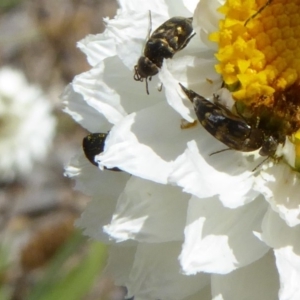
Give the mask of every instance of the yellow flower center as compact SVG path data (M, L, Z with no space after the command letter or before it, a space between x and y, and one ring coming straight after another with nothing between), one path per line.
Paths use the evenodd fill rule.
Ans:
M225 83L229 86L239 83L240 88L232 94L236 100L251 100L259 95L268 96L273 94L275 90L283 90L290 86L299 80L300 74L300 0L281 0L229 0L218 10L225 15L225 19L220 21L219 28L219 32L211 34L210 39L219 44L219 50L216 56L219 62L216 68L217 72L221 74Z
M257 119L263 119L263 125L271 136L275 131L282 135L291 136L300 129L300 0L227 0L224 5L219 8L219 12L226 16L219 23L219 31L210 35L210 40L217 43L219 47L218 51L215 55L218 61L216 71L222 76L225 86L232 91L232 96L239 106L244 117L250 116L252 123Z

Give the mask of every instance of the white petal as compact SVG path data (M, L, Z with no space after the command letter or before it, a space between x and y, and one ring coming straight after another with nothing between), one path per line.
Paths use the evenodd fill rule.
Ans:
M274 258L271 252L270 252L259 260L243 268L241 268L227 275L212 275L212 288L213 300L273 300L278 299L278 293L279 285L277 272L275 267Z
M27 176L32 170L34 162L43 160L46 156L54 135L56 122L54 118L51 114L52 107L46 96L39 86L31 85L27 82L25 75L19 70L8 67L0 67L0 118L1 122L0 139L0 182L5 183Z
M193 13L199 1L200 0L183 0L183 2L185 6L189 11L191 13Z
M135 299L158 299L171 300L184 298L194 294L208 284L209 279L209 275L200 274L193 276L186 276L180 273L180 267L177 259L182 244L173 242L174 243L146 244L139 244L130 276L130 280L127 286L129 292L128 296L135 296Z
M274 211L278 212L281 218L286 222L288 226L295 226L300 224L300 203L299 199L300 191L299 178L298 173L292 170L288 165L281 163L273 165L273 167L261 172L259 177L257 179L255 188L264 195L266 199L270 204Z
M124 1L124 0L119 3L123 10L117 10L117 15L112 19L105 18L106 28L103 34L93 35L89 35L78 43L78 47L86 54L89 62L93 66L95 66L107 57L118 55L125 60L127 67L128 65L131 70L142 52L142 46L147 38L149 26L149 11L151 11L153 28L154 29L169 18L168 14L167 7L163 1L159 0L145 2L141 6L139 1Z
M197 34L197 36L201 37L202 41L211 49L217 49L217 44L210 41L209 36L210 33L218 31L218 24L220 19L224 19L224 15L220 14L217 10L224 1L200 0L194 12L193 27Z
M82 95L87 104L93 108L101 114L105 116L110 123L114 124L118 122L125 116L126 116L126 112L122 106L120 100L120 96L112 89L103 82L103 73L105 66L104 64L99 64L98 66L87 72L82 74L75 77L72 85L75 92L76 92Z
M76 226L83 228L83 233L97 240L108 241L107 235L103 234L103 226L109 224L115 209L118 197L124 188L130 176L128 174L121 172L115 172L107 170L102 171L92 164L81 154L72 159L72 161L66 169L65 175L76 179L76 187L74 187L88 195L95 195L92 200L87 206L81 216L76 222Z
M129 276L135 256L137 247L135 246L110 245L109 252L108 262L103 274L112 279L113 277L115 285L120 286L126 286L129 280Z
M199 272L206 272L224 274L253 262L261 257L267 252L269 248L255 237L253 231L260 229L260 223L267 208L265 201L261 198L249 204L236 209L232 209L224 208L217 198L201 199L194 197L190 200L185 233L185 240L180 258L180 260L183 270L186 274L195 274Z
M221 87L222 83L219 75L215 71L214 66L216 63L215 59L211 58L200 58L188 56L184 56L186 57L175 58L171 60L167 60L168 66L172 75L175 78L184 85L202 96L206 98L212 97L213 94ZM181 90L181 94L184 95L184 94Z
M195 118L194 110L193 106L188 99L187 99L179 85L179 82L185 86L189 85L189 87L196 92L198 92L204 97L212 96L213 92L222 85L214 69L215 60L199 59L192 56L184 56L181 57L165 60L158 76L163 85L167 101L183 118L190 122L192 122Z
M191 111L193 111L193 107L190 103L186 101L186 103L184 104L180 95L181 90L177 79L174 78L172 74L168 68L168 64L165 60L164 63L159 74L159 78L162 82L166 97L167 100L171 107L173 107L182 117L183 118L189 122L193 122L194 118L190 116Z
M210 284L203 288L197 293L186 298L183 300L200 300L198 299L205 300L210 300L212 299L211 292L211 288Z
M195 2L199 0L186 1L178 0L177 0L175 5L174 2L176 1L172 0L165 0L166 4L167 2L169 14L171 17L176 16L188 17L192 17L193 9L194 7L195 9L196 4ZM192 3L187 3L190 2Z
M30 88L25 76L23 73L15 69L10 68L10 67L5 66L1 68L0 75L0 86L1 96L9 97L9 98L13 99L19 95L20 91L27 93L29 91L26 89ZM20 101L24 101L28 102L28 100L24 99ZM41 93L41 90L37 92ZM17 85L18 89L15 88ZM10 84L13 82L15 84ZM32 101L31 98L29 101Z
M100 124L104 122L103 116L112 124L118 123L128 112L137 111L144 108L164 100L164 95L152 88L152 84L150 86L151 92L150 96L146 94L145 86L143 83L134 81L132 72L126 68L118 57L113 57L107 59L88 72L75 77L72 86L75 92L83 96L78 96L73 100L71 97L75 94L66 91L64 95L64 100L69 105L68 109L72 112L72 116L81 114L79 118L84 117L84 122L86 122L85 127L91 127L89 118L84 114L85 110L87 114L94 111L98 113L99 122L93 122L93 124ZM84 110L82 108L81 103L85 104ZM153 83L157 82L157 78L151 82Z
M134 177L132 177L128 182L124 191L119 198L116 210L113 216L111 224L105 227L105 232L118 242L129 239L133 239L142 242L152 243L183 240L183 230L185 225L188 200L188 195L184 195L179 188L157 184Z
M226 1L222 0L217 0L213 1L209 0L200 0L197 6L194 14L194 18L195 22L194 24L197 29L198 27L202 28L207 32L214 32L218 30L219 26L219 21L220 19L224 19L224 15L218 12L218 8Z
M270 208L264 219L262 228L263 232L262 237L266 243L273 247L276 259L276 263L280 278L280 287L279 300L293 300L300 299L300 288L299 284L300 280L300 225L291 228Z
M300 299L300 288L299 284L300 280L300 262L299 247L296 253L292 246L288 246L283 248L274 250L276 258L276 263L280 276L280 283L279 300L296 300ZM299 233L298 236L299 239Z
M160 13L165 12L167 11L167 7L165 3L166 2L162 0L144 1L143 2L141 6L141 0L129 0L131 1L125 0L118 0L119 5L122 9L122 10L135 12L146 11L156 12Z
M86 37L77 43L77 46L82 52L86 54L88 62L91 64L89 65L95 66L106 58L109 57L117 55L115 42L113 36L110 35L106 30L103 34L91 35L86 36Z
M111 88L117 93L120 98L122 106L126 112L130 113L136 111L146 108L160 102L165 101L163 93L159 92L156 87L158 84L158 79L156 76L149 84L150 95L147 95L146 92L145 82L136 82L133 78L133 72L129 70L124 66L122 61L117 57L107 59L104 63L105 67L103 77L103 81Z
M124 188L128 179L130 178L130 175L123 172L116 172L108 170L101 171L101 170L89 162L82 152L72 158L69 164L65 169L65 175L76 180L76 184L75 189L80 191L88 195L103 195L104 197L108 197L113 196L116 200ZM109 186L113 186L115 188L108 189Z
M136 115L135 114L131 114L120 123L112 129L106 142L107 150L95 157L95 161L98 162L99 166L105 166L109 168L117 167L131 174L157 182L166 183L171 167L171 164L161 159L150 147L140 143L135 135L131 131L131 127L134 123Z
M265 242L271 247L276 248L282 248L286 246L292 245L296 249L300 249L300 240L298 237L300 233L300 226L290 227L281 219L279 215L270 208L269 208L265 216L263 221L262 232L262 237Z
M144 5L138 4L141 8L142 5L142 10L137 12L129 11L119 11L118 18L107 21L106 29L110 34L110 36L113 36L116 44L116 48L117 54L125 65L131 70L132 70L138 59L142 54L143 47L148 37L150 25L149 11ZM152 32L159 26L168 19L167 11L158 12L151 10L151 16Z
M97 240L102 242L109 243L109 238L105 232L104 233L103 227L111 221L111 218L116 206L117 198L109 197L105 198L104 196L102 197L93 197L86 207L79 219L77 219L75 225L82 229L83 234L93 239L93 240Z
M251 201L256 197L258 193L253 191L252 187L254 182L253 172L246 170L252 168L249 166L245 167L245 162L241 154L236 151L228 151L211 156L208 154L220 149L215 147L222 147L220 142L210 136L202 127L198 127L200 137L202 139L197 141L200 148L199 152L197 145L194 141L188 143L188 147L184 153L175 160L173 171L169 178L169 181L183 187L183 191L190 193L200 198L207 198L216 195L220 195L220 200L225 207L235 208Z
M97 110L87 104L81 94L77 93L73 90L72 85L68 85L61 96L61 98L65 107L63 110L64 112L69 114L74 120L87 130L91 132L96 132L107 131L111 126L103 116L99 114Z
M180 117L164 102L158 104L126 117L112 129L107 139L105 151L98 158L100 165L104 165L110 168L116 166L123 170L136 176L162 183L166 183L172 167L172 160L185 149L187 141L191 140L197 133L197 128L182 130L180 127Z

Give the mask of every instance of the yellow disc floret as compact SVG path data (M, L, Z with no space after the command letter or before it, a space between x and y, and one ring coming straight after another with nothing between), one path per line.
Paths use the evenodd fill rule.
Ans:
M300 171L300 0L228 0L218 9L225 17L219 21L219 31L210 34L210 40L218 44L218 50L215 55L219 63L215 67L217 72L221 75L225 86L231 91L239 112L252 126L256 126L263 131L266 137L277 138L278 142L288 136L295 146L295 169Z
M238 101L243 101L246 105L250 105L257 101L261 101L259 105L271 105L272 101L271 98L275 91L282 91L296 83L299 83L300 73L300 0L227 0L219 10L226 17L219 22L219 31L210 35L211 41L217 42L219 47L216 57L219 62L216 66L216 71L221 75L226 86L233 86L238 87L232 94L234 99Z

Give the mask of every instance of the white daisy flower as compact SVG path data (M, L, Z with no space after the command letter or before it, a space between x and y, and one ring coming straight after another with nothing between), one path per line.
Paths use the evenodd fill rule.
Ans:
M0 70L0 118L1 122L0 139L0 181L5 182L13 180L17 177L29 174L35 161L40 161L44 159L52 142L55 131L55 120L51 113L51 107L49 102L39 87L33 85L29 85L23 73L15 69L8 67L2 67Z
M77 188L91 195L92 201L78 222L88 236L111 243L111 252L106 272L115 278L116 285L127 286L128 296L137 299L262 299L300 299L300 258L298 241L300 203L298 174L300 157L298 142L299 116L299 21L300 1L266 0L241 0L157 1L118 0L120 8L115 18L107 21L104 34L87 37L78 44L92 66L91 71L77 76L63 95L67 112L90 132L109 132L104 146L95 157L96 168L80 153L67 169L67 174L77 179ZM148 84L150 95L146 94L145 84L132 80L135 66L143 50L149 26L149 9L151 13L153 30L173 16L193 17L193 26L196 33L188 45L171 59L165 59L159 71ZM204 102L207 115L196 110L188 99L178 83L208 99L213 99L215 93L222 105ZM196 126L180 126L182 119L193 124L199 115L200 119ZM236 150L226 151L213 155L209 155L227 146ZM114 172L107 169L117 168L125 172ZM156 90L163 83L162 93ZM264 159L259 153L269 158L260 165ZM241 127L233 126L237 120Z

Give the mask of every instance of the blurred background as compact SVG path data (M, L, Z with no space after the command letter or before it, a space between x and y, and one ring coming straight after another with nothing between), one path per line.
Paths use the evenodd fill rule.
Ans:
M82 299L122 299L124 291L113 286L111 279L102 277L101 272L106 262L106 247L98 243L87 240L73 225L74 221L81 213L89 199L84 195L73 190L74 182L63 176L64 167L81 146L82 139L87 133L68 116L62 112L62 104L59 97L66 85L71 82L74 76L90 69L83 54L76 47L76 43L87 35L99 33L104 30L103 17L113 17L117 8L115 0L0 0L0 166L0 300L36 299L49 300L65 299L69 300ZM45 122L40 126L37 118Z

